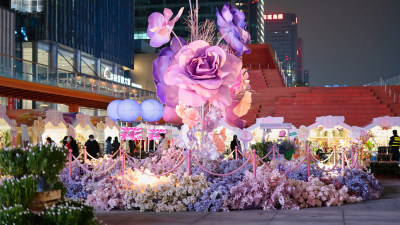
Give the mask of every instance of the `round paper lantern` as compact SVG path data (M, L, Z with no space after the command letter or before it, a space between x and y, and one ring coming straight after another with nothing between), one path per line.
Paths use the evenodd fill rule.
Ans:
M117 110L119 117L119 118L121 121L130 122L135 121L140 115L140 106L135 100L129 99L125 99L119 103Z
M163 118L165 122L175 124L182 124L182 118L177 115L175 108L170 107L166 106L165 105Z
M144 101L140 104L141 110L141 114L140 114L145 121L151 122L155 122L161 119L164 113L164 109L163 105L159 102L155 100L151 99L149 99Z
M119 118L117 110L119 103L123 100L115 100L110 103L109 104L107 108L107 112L108 116L111 120L115 121L119 120Z

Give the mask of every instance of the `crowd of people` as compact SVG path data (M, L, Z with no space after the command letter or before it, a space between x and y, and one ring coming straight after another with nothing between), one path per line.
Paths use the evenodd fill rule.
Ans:
M134 141L132 140L122 140L120 144L118 137L114 137L114 140L110 135L106 140L104 144L104 154L112 155L120 149L120 147L126 151L126 153L131 155L135 153L138 149ZM89 138L84 145L88 154L94 158L100 157L100 145L95 139L94 135L89 135ZM73 156L77 158L80 153L78 145L75 139L71 136L65 136L62 142L62 147L73 150L72 151ZM155 144L154 140L149 141L149 147L150 151L165 150L169 148L168 138L165 138L165 134L161 133L159 142L158 146L154 146ZM56 144L50 137L46 137L46 144Z

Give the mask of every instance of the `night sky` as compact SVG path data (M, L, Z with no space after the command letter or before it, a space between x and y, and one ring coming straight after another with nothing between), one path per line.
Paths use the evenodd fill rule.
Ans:
M389 77L400 73L400 0L264 0L266 13L285 12L295 13L298 18L298 37L303 38L304 45L303 54L303 70L310 70L310 86L322 86L326 84L346 84L350 86L366 84L378 80L382 77Z

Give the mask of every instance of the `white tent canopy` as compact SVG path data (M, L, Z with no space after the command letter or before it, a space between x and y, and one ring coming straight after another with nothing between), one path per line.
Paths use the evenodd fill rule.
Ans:
M372 123L366 126L364 129L368 131L372 134L372 138L377 145L380 146L387 146L390 140L390 137L393 135L392 130L398 130L399 133L400 131L400 117L392 117L386 116L384 117L380 117L374 118Z
M68 126L64 119L63 118L63 114L54 109L49 109L51 110L46 110L46 117L44 121L43 120L44 128L44 133L42 134L42 138L44 139L48 137L50 137L55 143L59 145L61 140L67 135L68 131Z

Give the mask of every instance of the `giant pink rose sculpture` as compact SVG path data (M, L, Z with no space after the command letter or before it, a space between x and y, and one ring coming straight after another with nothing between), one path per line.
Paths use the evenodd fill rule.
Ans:
M240 73L242 66L242 62L239 58L232 54L226 53L223 49L218 46L211 46L205 41L199 40L190 43L189 45L183 46L181 50L177 52L166 72L164 77L166 85L175 85L179 87L178 94L180 100L186 105L196 107L201 106L208 101L215 106L221 108L229 106L232 102L229 91L229 86L233 84Z

